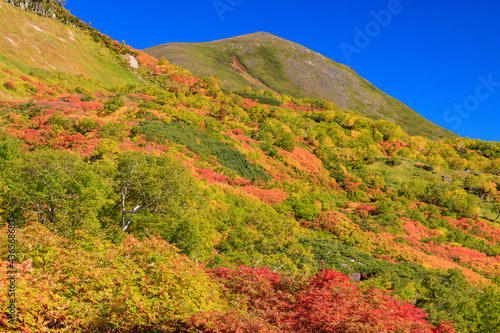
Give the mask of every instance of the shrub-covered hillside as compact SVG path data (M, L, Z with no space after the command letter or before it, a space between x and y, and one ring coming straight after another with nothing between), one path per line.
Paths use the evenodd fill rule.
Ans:
M400 127L386 120L372 120L323 100L303 99L248 89L235 92L222 90L216 77L198 79L185 70L127 47L128 53L136 56L140 67L133 72L119 56L123 50L103 37L91 43L132 79L111 85L58 69L28 70L8 62L0 62L0 80L5 93L0 101L0 216L3 225L13 219L17 224L17 323L8 324L8 227L1 229L0 328L4 331L51 332L496 332L500 324L500 223L500 143L466 139L435 141L407 135ZM0 10L7 10L27 21L64 31L69 26L2 3ZM85 39L92 31L73 27ZM46 43L48 50L58 45Z

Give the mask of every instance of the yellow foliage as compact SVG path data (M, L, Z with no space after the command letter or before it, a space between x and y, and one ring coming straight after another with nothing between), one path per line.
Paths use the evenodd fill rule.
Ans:
M334 145L331 138L328 136L321 140L320 145L321 147L328 148L333 148L334 146Z

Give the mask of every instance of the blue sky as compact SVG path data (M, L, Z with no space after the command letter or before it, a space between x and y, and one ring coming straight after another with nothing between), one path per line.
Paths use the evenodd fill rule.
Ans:
M500 0L484 0L480 2L461 0L426 1L420 0L287 1L239 0L217 0L165 1L151 0L137 1L67 0L66 6L72 13L114 39L140 49L168 42L197 42L210 41L260 31L268 32L303 45L336 61L350 66L362 76L388 94L400 100L428 119L465 137L500 141L500 19Z

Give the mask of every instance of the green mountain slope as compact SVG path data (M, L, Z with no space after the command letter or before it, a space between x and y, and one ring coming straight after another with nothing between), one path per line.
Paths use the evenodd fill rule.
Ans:
M427 120L399 101L386 94L358 75L352 68L338 63L300 45L264 32L260 32L237 37L204 43L170 43L148 48L145 52L158 58L164 57L171 62L187 69L197 76L219 76L227 88L238 90L250 85L254 90L266 89L300 98L308 97L325 99L333 102L345 109L351 109L371 118L376 119L384 118L392 121L399 125L409 134L422 136L433 139L458 137L457 135Z
M58 14L61 19L74 21L70 25L64 24L56 19L48 19L39 15L35 15L29 11L23 11L2 1L0 9L0 67L8 71L0 71L0 80L12 81L12 71L45 78L52 78L54 82L63 80L68 84L73 84L85 87L109 87L137 82L138 78L127 64L118 54L115 49L124 48L120 43L114 43L115 50L104 43L106 37L72 16L55 2L49 2L52 7L58 10ZM4 85L0 86L0 98L9 99L26 96L30 93L23 86L22 82L13 82L17 89L10 89Z

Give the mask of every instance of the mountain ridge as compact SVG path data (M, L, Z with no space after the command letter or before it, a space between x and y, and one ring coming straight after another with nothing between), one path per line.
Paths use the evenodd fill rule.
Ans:
M197 76L219 76L226 88L239 90L247 85L256 90L262 89L262 86L256 85L236 71L231 64L231 58L235 55L252 76L265 84L269 90L299 98L319 98L333 102L343 109L350 109L370 118L391 120L402 127L409 135L418 135L433 139L446 138L456 138L460 136L429 121L401 102L383 92L358 74L349 66L335 62L320 54L296 43L267 32L258 32L239 36L198 43L187 43L179 42L163 44L145 49L145 52L158 58L164 57L171 62L187 69Z

